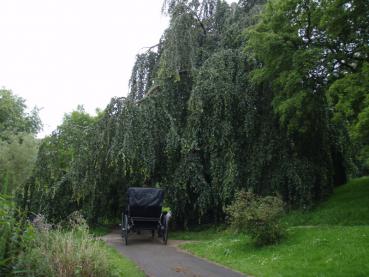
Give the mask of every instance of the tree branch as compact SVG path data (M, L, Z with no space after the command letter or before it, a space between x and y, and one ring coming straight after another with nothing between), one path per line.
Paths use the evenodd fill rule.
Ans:
M152 46L147 47L143 47L139 50L147 49L147 51L149 51L154 48L158 47L160 44L161 43L158 43Z

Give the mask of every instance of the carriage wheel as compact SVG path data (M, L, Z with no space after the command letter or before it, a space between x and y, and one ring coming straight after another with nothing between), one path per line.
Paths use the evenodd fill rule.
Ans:
M128 216L126 215L124 215L124 220L123 225L124 229L123 234L125 245L128 245Z
M164 231L163 229L162 234L163 244L167 245L165 244L167 244L168 236L168 223L167 219L165 219L164 226Z

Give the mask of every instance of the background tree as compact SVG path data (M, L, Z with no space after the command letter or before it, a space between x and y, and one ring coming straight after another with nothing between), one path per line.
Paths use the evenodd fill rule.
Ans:
M24 184L26 180L30 177L36 157L38 148L38 142L34 135L41 129L41 122L38 115L38 110L36 107L28 113L25 100L13 94L10 90L0 89L0 192L12 194L17 188Z
M12 91L5 89L0 89L0 139L6 139L8 134L16 134L22 132L26 133L35 134L41 129L42 125L40 119L38 115L38 109L34 108L31 112L27 113L26 110L25 100L13 94Z
M171 0L164 3L163 10L170 18L170 24L157 46L138 56L132 71L129 95L125 98L113 98L104 111L96 117L90 117L81 110L68 115L54 134L43 141L34 173L25 195L30 209L44 212L56 222L74 210L81 210L90 223L104 222L118 218L126 203L126 191L129 186L156 186L164 188L167 195L165 204L172 209L176 224L186 227L192 224L224 221L226 207L234 201L236 193L241 190L252 191L258 195L280 194L289 209L297 207L307 209L327 197L337 185L343 184L354 171L354 160L364 173L368 155L367 140L368 107L367 50L367 4L363 1L255 0L229 4L219 0ZM359 152L357 161L351 158Z
M0 191L5 194L8 193L12 194L17 188L24 184L27 179L31 176L37 155L38 147L38 142L33 135L25 133L21 133L17 135L8 135L7 141L0 141L0 174L1 178L0 182L1 186Z
M52 135L43 139L38 154L32 179L28 182L24 188L24 198L30 200L27 201L28 209L34 212L45 214L52 221L57 221L66 217L74 211L79 209L78 202L78 195L75 193L78 186L74 181L76 179L71 169L79 159L81 154L84 154L87 146L86 142L90 134L90 128L94 121L94 118L84 111L83 107L79 106L76 110L71 113L64 116L63 122Z
M364 112L360 117L364 117L365 110L368 106L366 99L368 95L368 80L364 76L367 71L369 55L367 42L369 38L368 12L369 2L360 0L350 1L335 0L325 1L294 0L284 1L273 0L268 2L262 15L262 20L254 27L248 30L247 35L249 40L246 48L258 64L252 75L254 82L268 82L272 84L275 96L273 100L274 109L279 116L280 121L287 129L290 134L304 134L309 133L315 137L314 126L335 124L332 128L339 129L342 124L350 129L351 137L356 137L353 126L359 121L359 113ZM314 120L312 113L319 114L315 109L321 109L320 115ZM331 112L333 108L333 122Z

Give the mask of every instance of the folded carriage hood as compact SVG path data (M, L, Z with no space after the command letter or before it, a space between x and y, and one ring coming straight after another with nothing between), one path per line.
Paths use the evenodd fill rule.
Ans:
M162 189L154 188L130 187L128 190L129 207L141 207L145 208L154 207L161 207L163 202L164 195L164 191Z

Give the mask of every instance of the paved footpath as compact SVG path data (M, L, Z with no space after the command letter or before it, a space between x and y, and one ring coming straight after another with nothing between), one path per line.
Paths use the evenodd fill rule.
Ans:
M181 242L168 239L168 245L163 245L160 240L151 238L151 234L146 232L140 235L131 235L129 238L127 247L123 242L119 230L117 230L101 238L105 241L113 246L122 254L135 261L146 274L151 277L170 277L174 276L209 277L217 276L226 277L236 277L245 276L240 273L231 270L197 257L191 255L180 250L176 246Z

